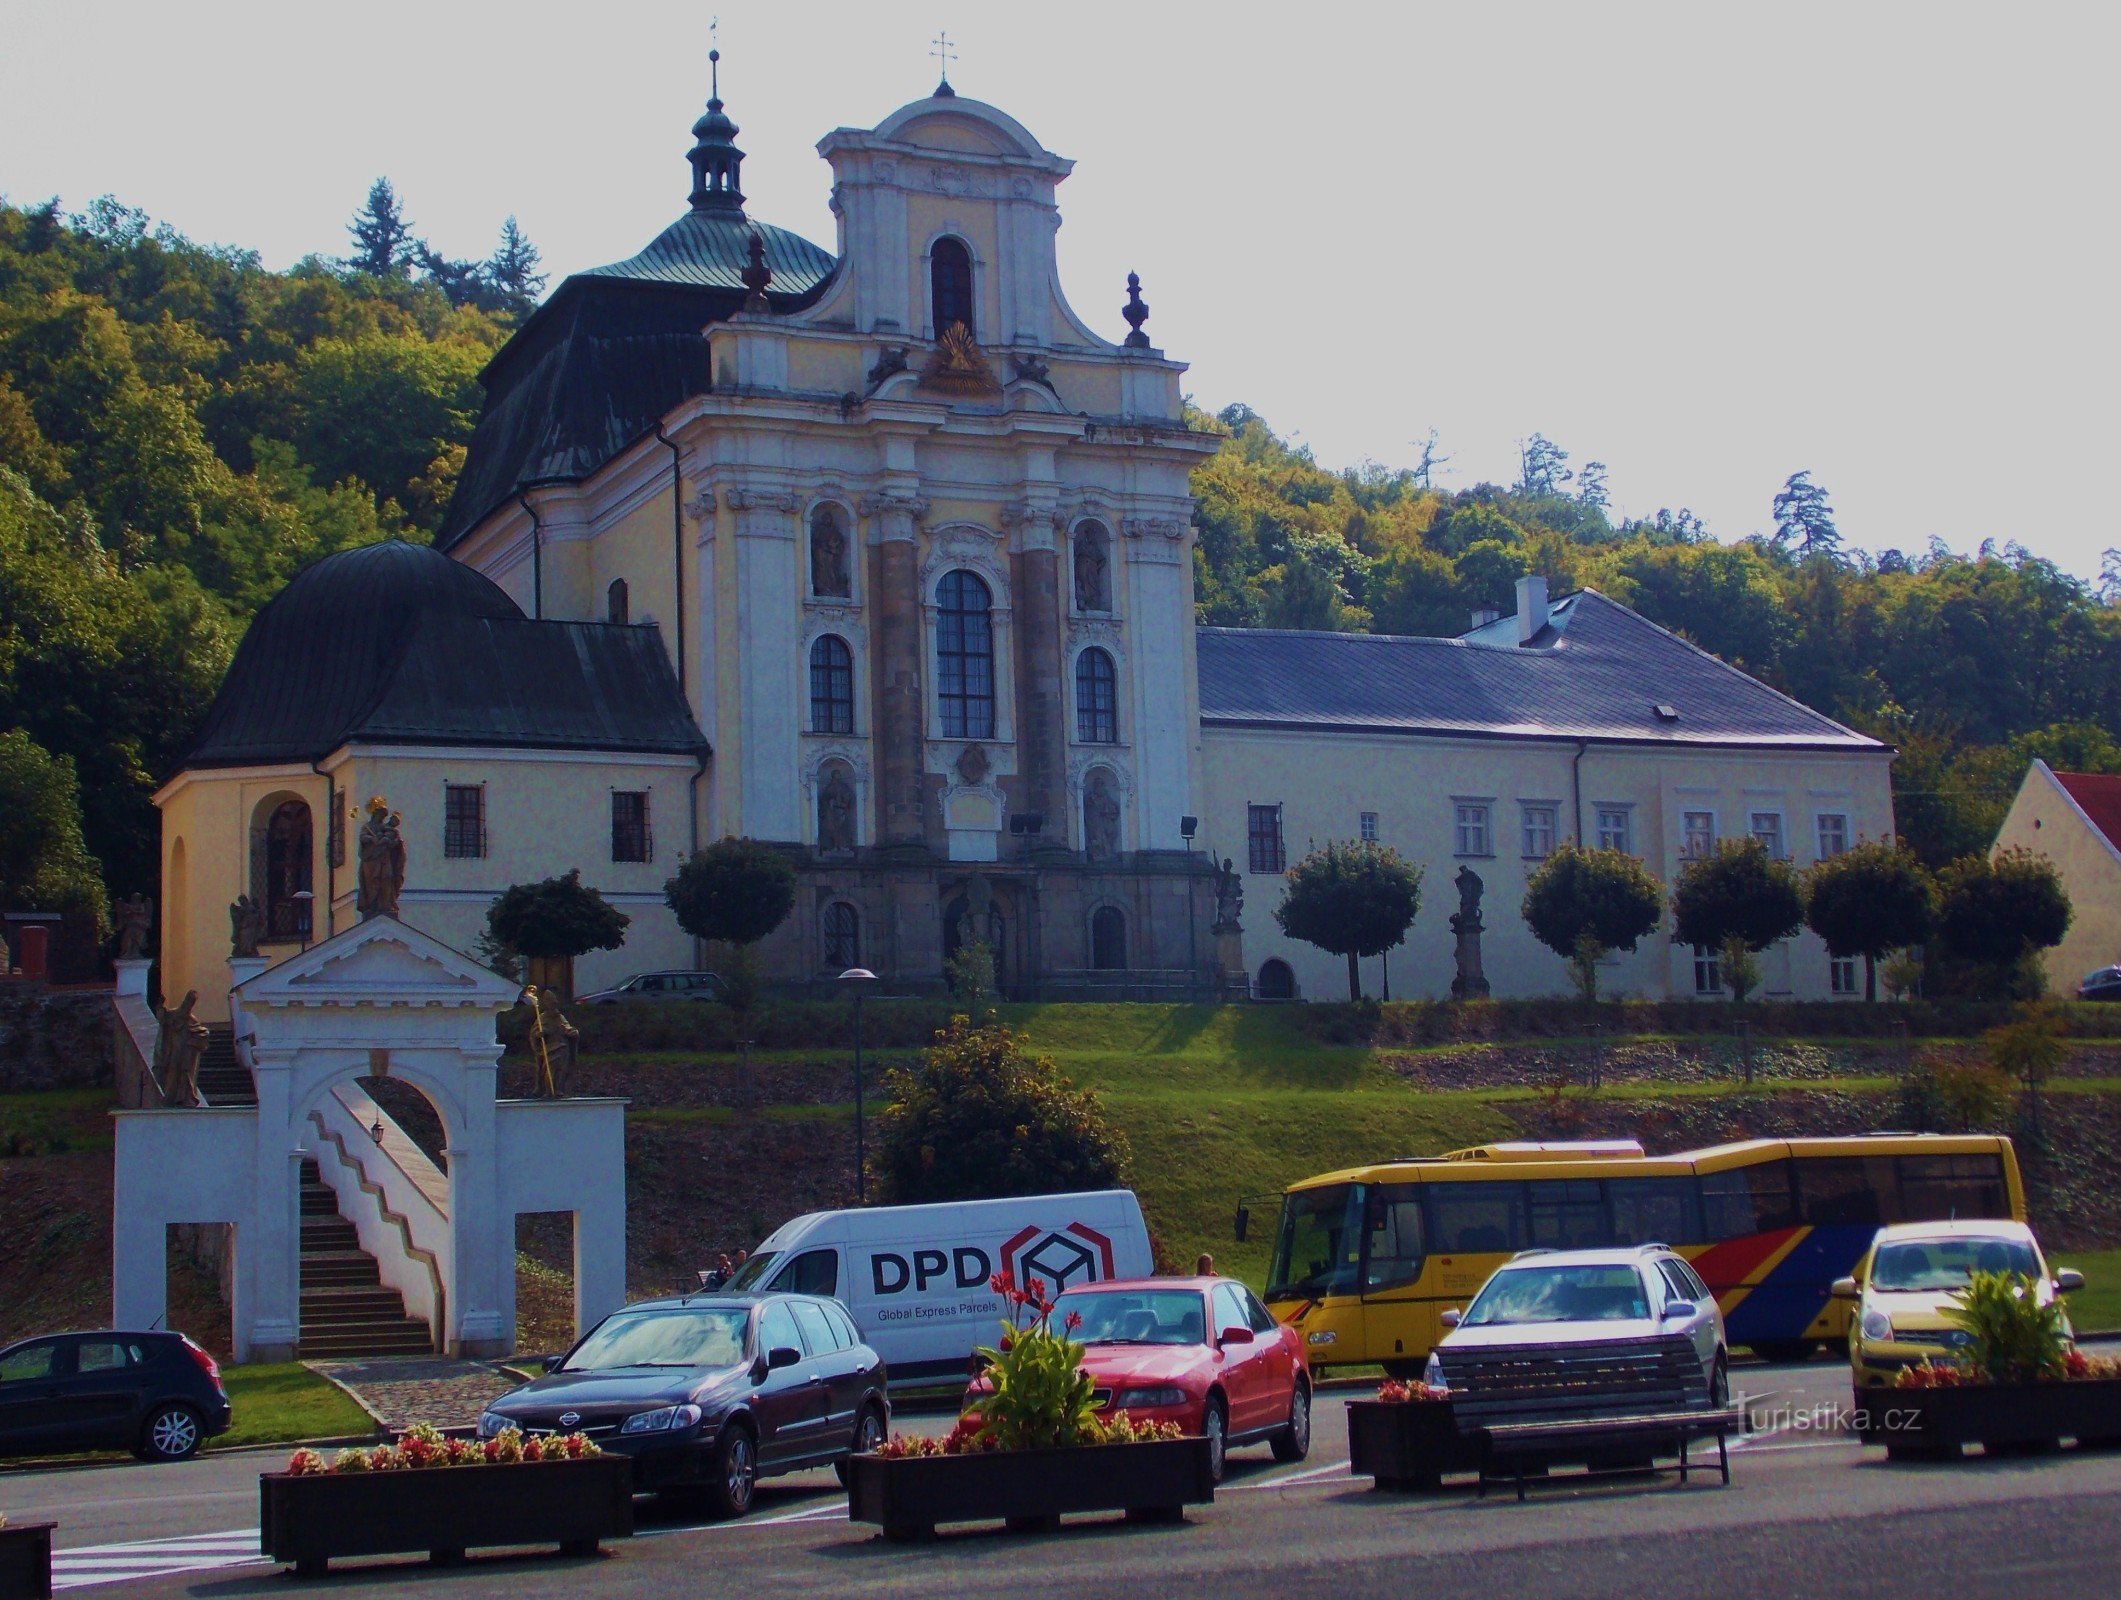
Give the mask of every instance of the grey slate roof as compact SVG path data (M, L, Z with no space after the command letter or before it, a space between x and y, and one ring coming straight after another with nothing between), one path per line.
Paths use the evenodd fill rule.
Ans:
M395 540L337 553L307 567L255 616L183 767L201 768L317 760L348 743L455 745L696 754L706 749L654 628L528 619L492 581L431 548Z
M1592 589L1556 601L1551 624L1527 647L1495 628L1464 639L1269 630L1199 629L1197 647L1202 720L1205 727L1266 728L1705 746L1741 746L1882 752L1886 747L1787 697ZM1679 713L1672 721L1658 715L1659 703Z

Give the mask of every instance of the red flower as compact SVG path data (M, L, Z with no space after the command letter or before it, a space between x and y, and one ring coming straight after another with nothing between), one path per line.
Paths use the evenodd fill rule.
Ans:
M1012 1276L1007 1270L995 1272L990 1279L990 1288L997 1293L1013 1296L1015 1292L1015 1284Z
M1007 1352L1013 1348L1013 1337L1005 1331L1001 1337L998 1347L1000 1351Z
M1064 1319L1064 1330L1070 1333L1076 1331L1082 1325L1082 1318L1079 1312L1071 1310Z

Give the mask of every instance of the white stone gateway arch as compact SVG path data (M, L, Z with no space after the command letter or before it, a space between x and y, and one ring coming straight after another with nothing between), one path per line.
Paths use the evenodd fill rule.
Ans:
M573 1212L577 1332L623 1304L625 1289L624 1101L616 1099L499 1100L497 1019L519 1001L520 987L395 918L378 916L236 984L230 992L238 1056L251 1070L258 1104L115 1112L114 1326L160 1327L167 1313L165 1238L170 1223L233 1225L232 1302L236 1361L287 1360L300 1353L301 1165L311 1158L410 1314L429 1323L435 1348L463 1356L501 1356L514 1351L515 1224L518 1212ZM355 1079L387 1076L412 1083L433 1106L445 1130L444 1165L438 1169L357 1086Z

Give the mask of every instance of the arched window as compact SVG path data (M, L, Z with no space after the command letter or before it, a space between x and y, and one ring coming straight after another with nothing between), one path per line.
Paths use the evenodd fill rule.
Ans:
M1111 611L1109 561L1110 553L1110 537L1101 523L1085 522L1074 536L1073 557L1075 598L1076 610L1083 612L1107 612Z
M811 592L816 597L850 598L849 544L841 516L836 508L828 504L818 506L812 513L810 524L811 554Z
M611 580L607 588L607 621L616 624L626 624L630 622L630 602L628 585L623 578Z
M824 966L827 971L840 972L860 965L859 913L853 904L843 901L828 903L822 914L821 927Z
M311 932L311 898L312 836L310 807L301 800L287 800L276 808L267 823L265 845L266 938L274 940L308 940Z
M1091 966L1098 971L1121 971L1127 968L1125 917L1118 908L1108 906L1097 909L1091 920Z
M1293 1000L1295 993L1294 973L1288 963L1277 958L1265 961L1260 967L1257 980L1257 997L1263 1000Z
M847 734L854 731L853 661L850 648L841 637L827 634L814 641L810 657L811 732Z
M1116 675L1112 657L1103 648L1091 647L1079 653L1076 665L1076 688L1079 743L1117 744Z
M994 665L990 612L991 596L985 582L969 571L955 570L944 575L938 586L938 690L943 738L987 739L993 737L995 700Z
M930 263L934 336L939 340L952 324L962 324L968 335L975 334L973 299L973 276L970 252L962 241L950 236L936 240L930 252Z

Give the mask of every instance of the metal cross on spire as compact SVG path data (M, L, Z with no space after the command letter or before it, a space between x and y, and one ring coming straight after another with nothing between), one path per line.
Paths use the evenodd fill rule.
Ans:
M719 18L717 14L710 20L710 44L711 98L718 99L718 64L719 60L718 39Z
M941 97L955 96L955 92L948 81L948 69L951 62L957 58L957 52L949 43L946 31L939 31L930 54L940 62L940 80L934 96Z

